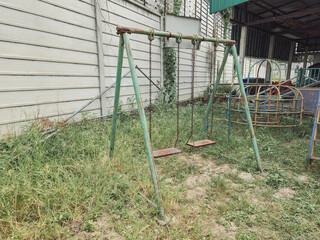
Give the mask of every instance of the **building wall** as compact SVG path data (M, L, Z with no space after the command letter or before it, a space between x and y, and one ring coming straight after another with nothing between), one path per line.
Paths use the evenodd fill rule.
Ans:
M97 52L94 11L90 5L81 1L71 0L67 2L62 0L44 0L40 1L32 0L26 1L12 0L8 1L0 0L0 28L1 34L0 43L0 126L3 134L7 129L14 130L22 123L33 120L37 117L41 117L60 119L70 114L77 108L99 93L97 62ZM88 108L89 112L100 113L99 100Z
M150 29L161 30L161 15L154 11L147 10L140 5L124 0L101 0L101 6L103 17L103 23L102 27L104 50L105 82L106 86L110 86L116 79L118 49L119 43L119 37L116 33L116 25L125 26L143 29ZM129 34L132 50L132 54L135 61L135 64L139 66L148 77L149 75L149 45L148 36L145 35ZM154 82L159 83L161 82L161 47L159 38L155 38L152 42L152 55L151 59L152 69L152 78ZM120 102L123 109L131 108L131 103L134 99L134 88L133 90L131 75L129 74L128 76L122 79L120 97ZM137 71L142 99L146 104L149 99L149 81L138 71ZM107 95L107 113L111 114L113 110L114 90L113 88ZM124 52L123 68L122 71L123 75L130 71L126 52ZM158 95L158 91L156 87L152 85L152 100L156 99Z
M30 0L26 1L14 0L0 0L0 130L0 134L19 130L21 126L36 119L46 118L56 121L64 119L100 93L100 89L111 85L115 80L119 38L115 29L117 25L121 25L146 29L162 29L162 18L159 12L159 5L150 0L148 6L143 6L143 1L133 0L100 0L99 6L102 17L101 29L103 42L105 83L99 83L99 66L97 42L96 14L94 0ZM210 5L204 0L200 9L200 0L194 1L189 0L186 10L186 16L201 18L201 35L212 36L214 19L216 19L218 37L222 37L221 16L208 15ZM213 45L206 43L202 43L201 48L197 51L195 92L195 96L203 94L210 80L210 53ZM135 62L148 76L149 68L148 36L139 35L130 35ZM192 58L191 51L183 49L181 53L181 99L188 99L191 95L191 76ZM155 82L162 83L162 57L160 39L156 38L152 43L152 75ZM125 109L130 107L134 94L130 75L122 80L121 103ZM148 101L149 81L138 72L140 86L143 100ZM83 111L97 116L101 116L101 101L97 100ZM222 81L231 82L233 77L233 62L230 55ZM112 113L114 90L110 90L106 95L107 113ZM222 62L223 48L219 46L217 56L218 64ZM126 56L124 62L123 75L129 70ZM153 100L158 97L158 90L153 86Z

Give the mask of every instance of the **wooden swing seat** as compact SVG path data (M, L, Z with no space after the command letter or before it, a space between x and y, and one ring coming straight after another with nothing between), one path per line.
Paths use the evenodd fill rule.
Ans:
M195 147L195 148L202 147L209 145L215 144L216 142L217 141L208 140L210 139L206 139L204 140L196 141L187 143L188 146Z
M155 151L153 151L154 158L158 158L172 155L181 153L182 151L180 149L174 148L166 148L168 149L163 149Z

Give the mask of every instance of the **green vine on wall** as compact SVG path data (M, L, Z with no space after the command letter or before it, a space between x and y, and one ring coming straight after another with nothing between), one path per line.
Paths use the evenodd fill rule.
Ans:
M231 25L230 20L232 17L232 8L227 8L229 9L226 9L222 11L221 12L223 16L223 21L224 31L223 38L226 39L228 38L228 30L230 26Z
M173 5L173 9L171 14L179 16L177 15L179 15L181 10L182 0L175 0Z
M221 12L223 16L223 22L224 30L223 37L224 39L228 39L228 31L231 24L230 20L232 17L233 11L232 13L232 8L229 8L222 11ZM237 78L237 74L236 69L234 64L233 69L233 77L232 81L233 81Z
M164 92L168 103L173 103L176 97L176 82L177 62L177 56L175 48L167 47L166 46L164 41L163 55L163 59L164 85ZM170 13L174 15L179 15L181 10L182 0L174 0L173 7L171 11L169 10Z
M163 58L164 66L163 64L164 80L164 91L166 98L166 100L170 103L174 101L176 96L176 74L177 66L176 62L177 58L175 49L173 48L168 47L164 47L163 52Z

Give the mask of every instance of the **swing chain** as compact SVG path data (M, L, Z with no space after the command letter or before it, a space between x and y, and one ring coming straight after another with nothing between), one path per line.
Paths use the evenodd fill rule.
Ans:
M209 90L209 94L212 94L211 91L213 92L214 90L214 80L216 80L216 59L217 45L215 42L214 45L213 56L211 53L211 61L210 68L211 66L210 73L210 81ZM214 98L211 107L211 123L209 136L211 135L215 142L215 137L213 131L213 121L214 103ZM211 89L212 86L212 91ZM209 99L208 100L209 102Z
M180 101L179 98L180 92L179 94L180 86L180 44L182 41L182 34L178 32L179 36L180 37L176 38L177 45L178 43L177 56L177 98L176 102L177 106L177 138L175 143L175 147L176 147L178 143L181 150L181 146L179 138L179 105Z
M151 29L150 31L150 35L148 36L149 44L149 81L150 79L149 84L149 136L151 142L152 133L151 135L152 127L152 91L152 87L151 83L152 75L152 42L154 39L154 29Z
M198 36L196 35L194 35L194 37L192 40L193 47L192 54L192 74L191 91L191 102L192 106L191 113L191 133L189 138L188 141L192 138L193 143L194 141L193 131L194 125L193 127L194 123L194 90L195 72L195 60L196 48L196 44L198 44Z

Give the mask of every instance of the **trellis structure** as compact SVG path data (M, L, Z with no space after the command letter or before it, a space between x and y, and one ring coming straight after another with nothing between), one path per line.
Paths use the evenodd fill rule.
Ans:
M254 151L256 156L257 168L260 172L261 170L260 156L258 150L257 143L250 115L242 77L240 70L236 48L235 46L236 42L232 40L216 39L193 35L184 35L180 33L175 33L152 30L144 30L126 27L117 27L117 32L120 36L118 55L117 71L115 95L111 137L110 150L110 160L113 156L115 142L116 124L119 101L121 81L121 77L123 60L124 48L126 50L134 88L138 110L143 132L145 144L155 192L156 202L158 203L154 204L157 208L159 213L162 218L166 219L159 194L159 183L156 172L153 153L147 126L147 123L139 86L136 70L129 38L129 34L142 34L142 35L181 39L203 42L203 41L212 42L216 45L220 43L225 45L225 51L223 60L215 84L214 89L210 96L203 120L203 124L198 136L201 137L207 126L207 118L212 105L214 96L220 81L230 51L232 52L239 82L240 88L242 94L245 111L250 131L250 135L252 139Z

